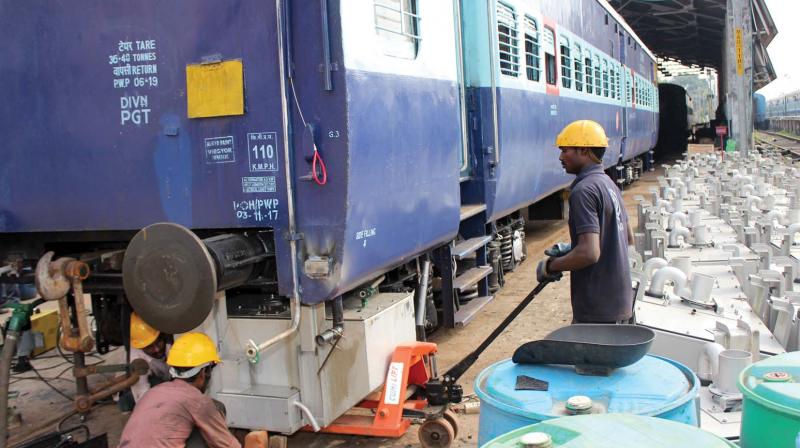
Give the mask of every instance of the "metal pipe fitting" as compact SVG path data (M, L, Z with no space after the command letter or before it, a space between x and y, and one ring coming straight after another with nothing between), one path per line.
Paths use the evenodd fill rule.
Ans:
M681 179L677 178L673 178L671 184L672 187L675 188L676 192L678 198L684 198L687 194L687 188L685 183Z
M763 203L762 198L758 196L752 195L751 195L746 198L745 203L745 211L751 211L752 209L753 203L755 203L759 206Z
M670 211L674 213L677 212L682 212L683 206L683 200L681 197L677 197L672 200L671 204Z
M709 342L704 345L698 359L698 369L697 374L700 379L706 381L712 381L718 370L719 354L725 350L725 347L718 343Z
M341 296L333 300L332 305L332 312L333 324L332 328L326 330L316 336L315 341L318 345L323 345L328 344L342 337L344 332L344 313L342 300Z
M739 192L740 197L745 198L755 194L756 192L756 188L751 182L740 187Z
M689 229L685 227L679 225L671 230L669 234L668 248L676 248L680 247L678 240L679 237L683 237L684 242L688 242L687 241L691 233Z
M419 282L416 294L416 324L418 331L424 332L426 314L427 294L431 264L430 260L426 258L422 263Z
M673 266L666 266L657 270L653 276L652 280L648 289L645 294L652 297L660 298L664 298L664 289L668 281L671 282L675 290L679 296L684 296L688 297L691 293L687 288L688 280L686 274L678 268Z
M662 198L667 199L673 199L677 197L677 191L675 188L669 187L662 187L661 196Z
M784 237L782 247L782 255L787 256L791 255L791 248L794 244L795 240L795 234L800 231L800 222L795 222L787 227L787 232Z
M668 226L666 230L669 231L676 227L676 222L680 221L680 225L681 224L685 227L689 227L689 217L682 212L673 212L670 216L668 222Z
M652 278L653 272L664 267L668 265L667 260L659 257L652 257L646 261L642 270L645 276L648 281Z

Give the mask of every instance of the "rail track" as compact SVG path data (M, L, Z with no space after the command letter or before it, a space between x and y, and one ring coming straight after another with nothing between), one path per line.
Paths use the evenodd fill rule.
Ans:
M769 131L757 131L754 135L757 142L777 149L790 156L795 160L800 160L800 138L785 135Z

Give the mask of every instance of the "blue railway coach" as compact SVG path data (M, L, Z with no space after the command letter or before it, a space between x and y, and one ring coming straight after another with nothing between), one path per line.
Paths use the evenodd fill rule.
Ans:
M754 124L756 129L767 129L767 102L764 96L757 93L753 95Z
M800 91L793 91L767 101L766 110L766 117L769 118L794 117L800 116Z
M534 1L330 0L320 2L233 0L120 1L85 0L78 9L69 1L2 1L0 85L0 128L5 139L0 167L0 260L21 273L47 250L84 259L93 269L86 286L110 320L124 314L125 294L137 311L157 321L162 309L133 285L148 254L123 252L138 230L159 221L180 224L204 240L218 265L232 257L232 271L252 262L259 267L231 282L218 270L217 287L259 292L263 301L318 303L349 294L416 287L420 256L432 256L439 282L427 302L439 309L448 327L466 323L502 282L502 274L522 260L520 210L568 186L569 178L558 164L554 136L573 119L594 119L604 126L611 140L603 165L612 172L645 156L657 139L658 109L654 57L605 0ZM246 249L213 252L226 237L236 237ZM121 340L111 331L97 339L120 344ZM183 331L206 316L187 316ZM436 326L437 315L429 310L426 325ZM228 313L247 313L248 306L230 307ZM169 244L163 244L158 257L168 257ZM192 294L179 300L212 300Z

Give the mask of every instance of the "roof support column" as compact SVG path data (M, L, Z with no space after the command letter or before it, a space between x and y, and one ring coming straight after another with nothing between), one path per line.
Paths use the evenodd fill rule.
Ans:
M724 95L726 107L726 115L729 121L729 136L736 140L736 150L748 153L752 148L753 129L752 108L753 82L753 44L751 0L727 0L727 7L725 31L725 41L723 58L724 68Z

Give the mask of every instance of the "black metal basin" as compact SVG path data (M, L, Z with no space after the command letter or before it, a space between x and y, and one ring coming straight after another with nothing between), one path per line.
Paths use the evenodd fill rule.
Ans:
M590 374L602 374L614 369L628 366L640 360L648 351L655 337L655 333L649 328L633 325L593 324L575 324L553 331L541 340L525 343L516 350L512 358L512 362L524 364L556 364L575 365L580 374L582 370Z

